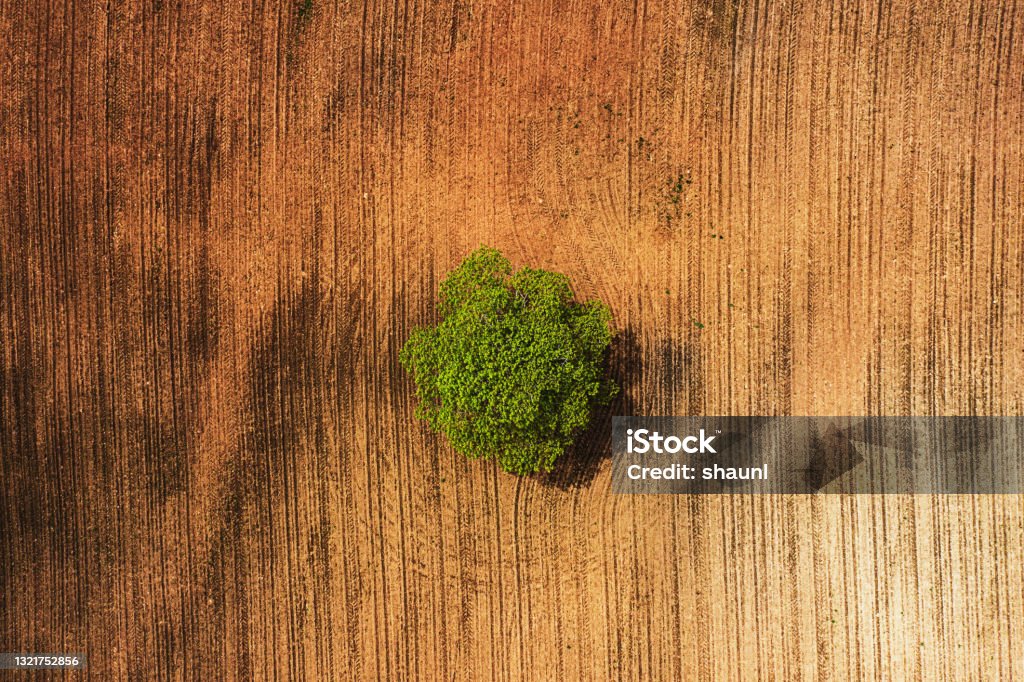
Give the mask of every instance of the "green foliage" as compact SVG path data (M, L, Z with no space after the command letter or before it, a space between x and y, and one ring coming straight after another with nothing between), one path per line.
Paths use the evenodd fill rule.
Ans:
M496 458L503 470L520 475L548 470L590 420L594 406L607 403L618 390L614 383L604 377L604 362L612 337L610 310L602 302L575 303L568 279L560 274L525 267L514 273L508 261L495 249L479 248L440 284L440 325L414 330L399 356L404 367L413 374L419 403L415 414L446 435L456 450L472 458Z

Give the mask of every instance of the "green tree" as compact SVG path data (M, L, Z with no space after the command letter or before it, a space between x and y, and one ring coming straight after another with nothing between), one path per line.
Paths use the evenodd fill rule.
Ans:
M445 434L456 450L472 458L496 458L502 470L521 475L549 470L590 420L595 405L606 404L619 389L605 374L605 361L613 334L609 307L598 301L576 304L568 279L560 274L527 268L513 272L509 262L494 248L479 248L441 282L439 296L440 323L435 327L415 329L399 355L403 366L413 374L418 400L416 415L428 422L432 429Z

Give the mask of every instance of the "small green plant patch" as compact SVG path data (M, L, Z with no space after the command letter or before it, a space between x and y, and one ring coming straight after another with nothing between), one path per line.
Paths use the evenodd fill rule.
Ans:
M521 475L549 470L589 422L595 407L609 402L618 390L614 382L605 376L606 358L613 335L610 309L600 301L576 302L567 276L530 267L515 271L498 250L483 247L472 254L440 284L439 300L440 323L434 327L415 329L400 353L401 364L413 375L418 403L415 413L438 432L445 434L455 449L471 458L495 458L502 470Z

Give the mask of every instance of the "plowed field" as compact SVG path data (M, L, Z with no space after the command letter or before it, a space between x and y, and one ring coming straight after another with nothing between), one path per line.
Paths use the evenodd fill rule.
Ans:
M619 2L387 2L148 0L0 2L0 651L87 653L89 669L68 679L242 679L1007 679L1024 677L1024 502L1021 497L612 496L608 442L611 414L1023 414L1024 402L1024 7L1012 0ZM435 291L444 274L481 243L500 248L513 263L567 272L581 298L603 298L621 332L611 365L625 391L552 475L519 479L460 456L413 418L412 385L396 357L411 328L435 321Z

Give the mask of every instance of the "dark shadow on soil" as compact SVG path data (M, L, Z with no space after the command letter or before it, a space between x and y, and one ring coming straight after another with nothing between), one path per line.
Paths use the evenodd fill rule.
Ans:
M626 329L613 339L609 357L609 373L619 386L619 394L607 405L597 409L588 428L580 434L571 448L556 462L554 470L550 473L538 475L537 479L541 484L563 490L571 490L589 486L600 469L603 461L611 457L612 416L632 415L635 404L635 394L642 370L642 355L636 332L632 329Z

